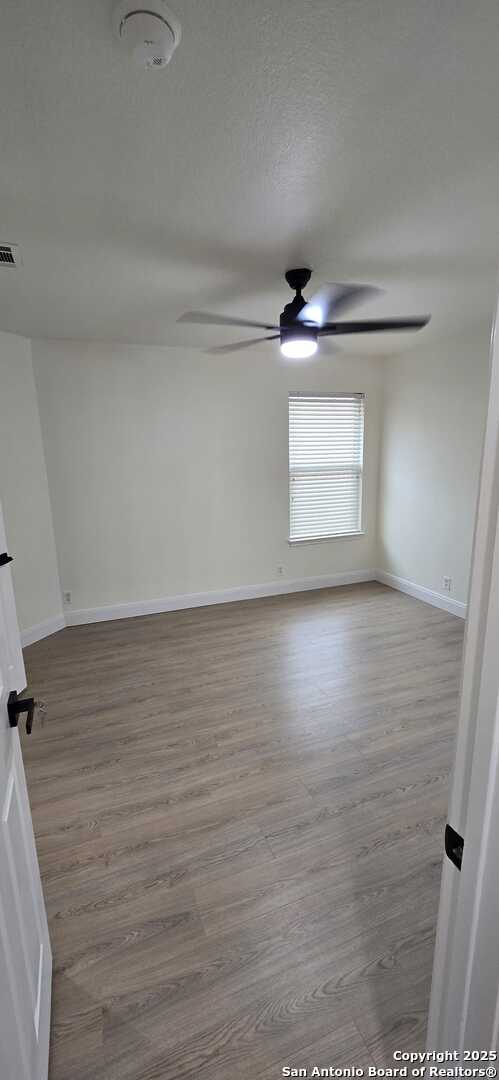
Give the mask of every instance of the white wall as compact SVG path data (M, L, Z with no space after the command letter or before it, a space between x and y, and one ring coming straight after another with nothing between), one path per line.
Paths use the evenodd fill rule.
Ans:
M280 565L290 579L376 567L376 513L380 403L380 361L333 355L311 364L285 365L271 349L219 357L187 349L33 341L33 355L58 548L62 589L72 591L72 610L274 581ZM295 389L366 391L366 537L288 546L287 393Z
M14 559L12 566L17 609L21 631L57 617L62 612L54 535L32 363L30 341L12 334L0 333L0 494L9 546Z
M486 328L468 342L447 341L431 348L416 348L389 360L332 355L310 365L286 365L270 349L220 358L192 350L66 342L29 342L13 335L0 334L0 490L10 545L15 552L14 579L21 628L25 630L60 616L61 604L52 511L62 587L73 594L69 611L276 581L280 565L286 580L381 567L385 571L441 594L443 575L452 577L452 598L466 602L482 437L488 390L488 336ZM366 535L361 538L288 546L287 395L291 389L366 391ZM38 406L45 450L43 454Z
M385 571L442 594L444 575L452 578L451 597L466 603L467 597L481 453L489 386L489 327L485 327L468 341L449 340L429 348L416 348L384 362L384 382L379 501L379 566Z

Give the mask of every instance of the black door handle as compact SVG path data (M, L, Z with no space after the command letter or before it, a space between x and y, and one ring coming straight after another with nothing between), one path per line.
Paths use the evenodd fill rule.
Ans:
M446 824L445 833L445 852L452 863L456 866L459 871L461 870L464 845L464 838L457 833L449 824Z
M16 691L12 691L9 696L7 706L10 728L18 727L18 718L21 713L27 712L26 723L26 731L28 735L31 735L34 716L34 712L36 703L33 698L19 698Z
M13 561L13 557L12 557L5 552L4 553L0 553L0 567L8 564L9 563Z

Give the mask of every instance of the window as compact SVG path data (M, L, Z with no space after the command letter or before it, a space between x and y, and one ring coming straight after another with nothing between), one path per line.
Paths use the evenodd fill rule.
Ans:
M289 467L290 541L294 542L355 534L362 532L362 486L363 462L364 394L321 394L289 393Z

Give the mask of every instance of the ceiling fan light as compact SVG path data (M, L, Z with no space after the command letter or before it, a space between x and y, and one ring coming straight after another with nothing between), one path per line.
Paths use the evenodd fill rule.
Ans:
M310 358L317 352L318 345L317 338L317 329L306 325L300 326L299 324L292 327L286 327L281 324L281 336L280 347L282 355L287 359L298 360Z
M280 346L282 355L288 359L304 359L312 357L317 351L318 346L317 341L307 337L303 338L297 337L282 341Z

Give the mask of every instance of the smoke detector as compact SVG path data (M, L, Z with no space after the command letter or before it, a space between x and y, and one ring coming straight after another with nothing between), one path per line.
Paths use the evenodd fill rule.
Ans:
M138 68L161 69L168 64L181 38L181 26L179 21L162 0L152 0L147 4L147 8L141 8L139 3L128 0L120 0L113 12L113 22L116 34L123 47L129 52Z

